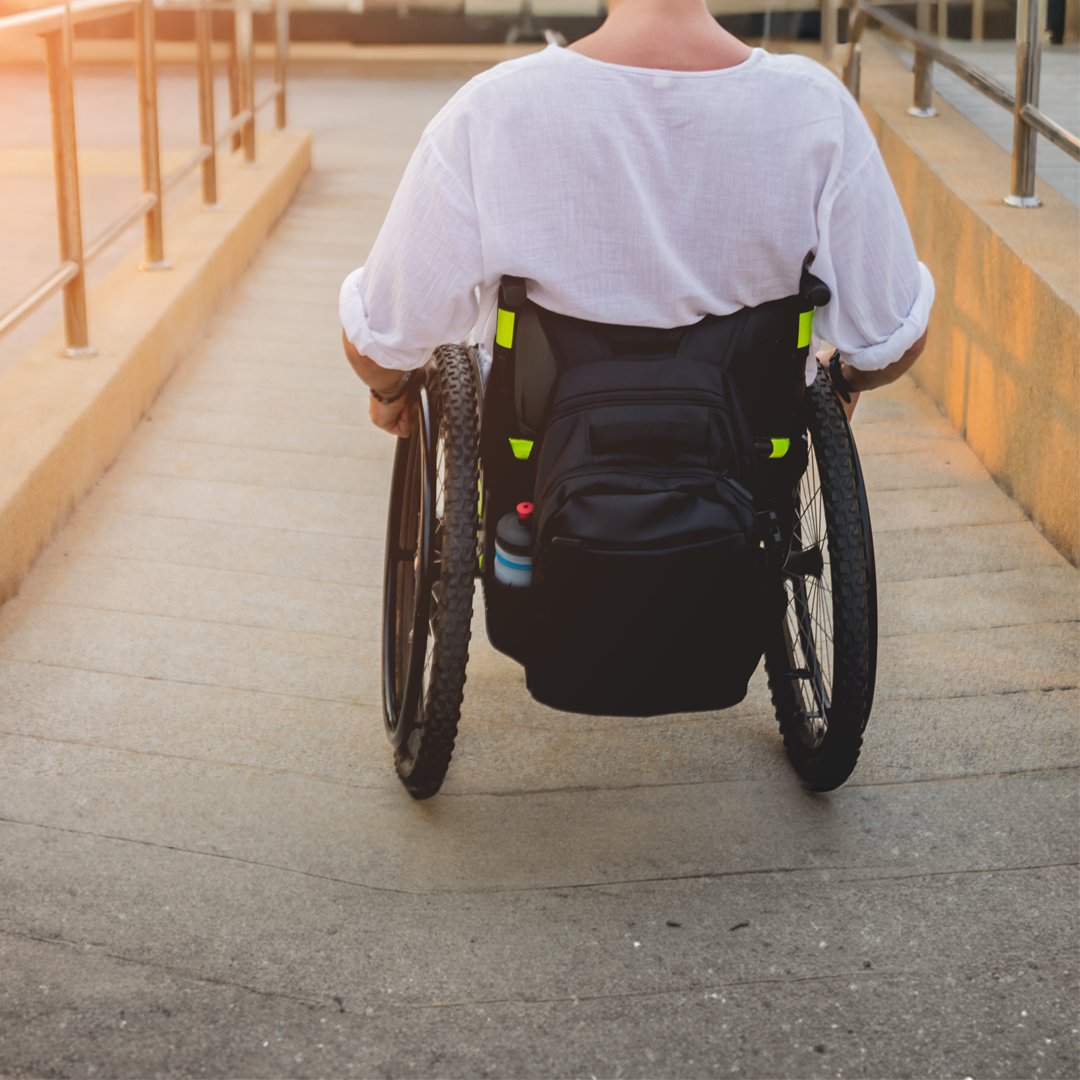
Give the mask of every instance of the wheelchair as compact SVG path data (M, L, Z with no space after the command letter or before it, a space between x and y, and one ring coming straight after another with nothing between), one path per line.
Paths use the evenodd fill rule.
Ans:
M724 707L745 695L745 681L763 658L780 733L791 765L809 788L825 792L844 784L856 765L873 701L877 654L877 610L874 547L865 487L853 435L824 367L806 388L804 374L812 309L830 301L828 286L805 273L797 297L788 298L759 321L766 332L751 332L745 320L735 326L730 366L736 384L753 406L747 412L760 465L758 500L779 550L751 629L691 652L697 669L720 663L719 650L743 649L742 676L732 697L659 696L641 705L616 696L608 709L602 684L585 705L563 704L556 687L534 697L563 709L617 715L645 715ZM414 799L429 798L439 790L451 760L461 712L472 621L475 579L482 578L489 637L496 648L527 665L530 588L506 590L493 578L495 524L535 483L534 443L541 444L547 414L535 404L547 395L527 385L536 350L552 352L520 279L504 279L499 298L499 331L486 389L475 349L450 343L435 350L418 393L418 416L412 436L398 441L392 471L384 570L382 668L384 722L399 778ZM664 627L644 625L637 630L647 646L660 646ZM757 364L758 352L770 353L778 362ZM785 423L782 439L768 429ZM631 593L637 588L633 575L624 584Z

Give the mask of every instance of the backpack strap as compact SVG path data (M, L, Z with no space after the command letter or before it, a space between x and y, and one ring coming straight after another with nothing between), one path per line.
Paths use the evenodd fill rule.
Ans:
M509 363L513 360L518 315L525 304L527 296L524 278L504 276L500 283L498 299L497 320L493 360Z

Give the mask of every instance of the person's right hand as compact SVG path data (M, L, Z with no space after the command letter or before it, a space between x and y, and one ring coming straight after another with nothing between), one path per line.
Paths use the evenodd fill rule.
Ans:
M853 389L850 395L851 401L847 402L837 393L838 400L849 422L850 422L861 392ZM831 348L824 348L817 353L816 357L827 373L831 356L835 350ZM850 382L849 375L857 370L847 365L841 358L841 371L845 379Z

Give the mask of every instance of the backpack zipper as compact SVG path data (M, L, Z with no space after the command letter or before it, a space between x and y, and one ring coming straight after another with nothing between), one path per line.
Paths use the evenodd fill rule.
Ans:
M547 503L554 489L560 484L579 477L591 474L639 476L643 474L658 476L674 480L702 478L712 480L721 480L730 485L750 509L753 510L753 499L748 490L731 477L726 470L718 471L701 468L685 468L675 473L660 467L651 466L631 467L615 467L593 464L569 470L550 482L536 503L538 509L537 518L546 517Z
M730 412L730 406L723 395L710 391L689 395L683 390L668 390L654 391L644 389L637 391L623 391L616 395L603 391L596 391L575 395L554 408L548 420L548 427L556 421L589 408L594 404L605 407L615 407L640 404L643 398L652 403L691 405Z

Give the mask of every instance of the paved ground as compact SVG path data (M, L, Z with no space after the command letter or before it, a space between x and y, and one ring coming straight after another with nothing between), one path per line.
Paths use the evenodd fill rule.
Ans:
M293 122L315 130L315 169L274 234L116 464L0 614L0 1076L656 1076L1073 1077L1078 1074L1077 579L908 380L864 399L857 417L880 560L882 641L878 696L862 761L848 786L826 797L803 791L787 766L760 676L743 705L724 713L625 721L562 715L529 700L518 667L489 648L476 624L459 747L443 794L416 805L394 779L378 706L378 593L391 441L366 425L364 392L341 359L334 305L340 278L364 257L418 131L458 84L321 78L293 84Z

